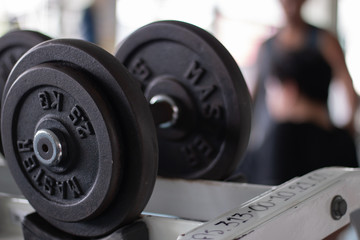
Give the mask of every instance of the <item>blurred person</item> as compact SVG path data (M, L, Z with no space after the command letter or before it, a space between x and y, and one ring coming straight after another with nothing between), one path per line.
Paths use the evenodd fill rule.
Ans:
M96 44L97 42L96 36L95 21L95 13L94 4L91 4L91 5L87 7L83 10L83 14L81 22L81 30L82 30L81 34L84 40L91 42Z
M358 104L358 97L355 92L351 78L346 65L344 55L336 37L327 31L308 24L301 16L301 10L306 0L279 0L282 7L285 18L285 24L275 35L263 43L259 51L257 67L258 67L258 75L256 91L252 94L254 99L254 119L251 139L249 149L255 149L260 146L274 120L269 115L265 102L266 95L265 92L265 85L267 80L270 76L270 72L272 61L277 55L289 52L297 52L305 54L309 52L322 56L324 60L330 67L332 71L332 79L342 82L345 87L349 105L350 103L351 114L350 119L346 127L351 133L354 133L354 119Z
M272 60L272 64L269 72L272 77L266 81L266 102L270 115L275 121L271 126L267 135L262 143L256 151L249 152L241 167L241 171L250 183L277 185L297 176L301 176L316 169L331 166L357 167L358 163L355 145L352 137L348 131L335 127L332 123L327 108L328 90L332 75L332 68L325 60L323 56L312 49L300 51L291 51L279 53Z
M321 167L334 165L345 166L357 166L355 148L351 136L347 133L354 134L354 120L358 102L358 98L345 62L344 54L336 38L329 32L311 25L304 20L301 15L301 10L306 0L279 0L285 16L285 24L277 33L262 44L258 56L258 75L256 92L253 93L254 103L253 127L247 155L241 164L240 171L244 173L250 182L266 184L279 184L293 177L302 175ZM335 128L330 120L327 103L329 84L333 79L342 83L345 87L351 110L350 122L345 127L348 132ZM330 158L336 156L340 159L330 159L326 162L323 158L337 149L348 149L349 152L344 155L330 154ZM340 145L336 147L333 142L326 147L331 138L338 139L344 138L344 144L335 140L331 140ZM304 81L306 77L306 89L302 88L295 82ZM299 104L297 97L301 97L303 104ZM300 65L297 70L291 64L296 64ZM287 70L280 70L279 66L287 67ZM294 149L298 143L300 149ZM314 99L314 95L322 100ZM327 151L321 156L321 151ZM287 72L286 77L281 74ZM268 108L271 107L271 115ZM307 91L311 92L310 97ZM306 66L301 66L304 62ZM320 68L322 72L318 72Z

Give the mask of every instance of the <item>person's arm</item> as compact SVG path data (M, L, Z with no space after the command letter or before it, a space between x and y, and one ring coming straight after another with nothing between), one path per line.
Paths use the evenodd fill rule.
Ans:
M328 32L323 32L323 35L321 43L323 53L326 59L329 63L333 71L334 77L338 80L342 82L345 87L347 94L348 99L351 109L351 117L348 126L352 132L354 128L354 120L358 105L359 101L358 96L355 91L352 80L350 74L346 65L344 54L340 45L336 37Z

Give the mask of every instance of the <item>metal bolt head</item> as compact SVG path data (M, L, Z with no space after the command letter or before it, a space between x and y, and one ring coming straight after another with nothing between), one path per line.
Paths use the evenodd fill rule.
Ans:
M334 197L331 203L331 215L334 220L338 220L343 216L346 214L347 210L347 202L339 195L338 195Z
M34 152L38 160L43 164L47 166L55 166L59 164L63 156L63 146L58 136L52 131L48 129L40 129L35 133L34 140L33 144Z
M155 95L157 96L153 96L150 100L150 104L153 105L160 103L166 103L170 106L172 111L171 118L170 120L162 123L158 125L158 127L163 128L167 128L171 127L176 124L177 121L179 117L179 109L177 105L174 100L170 97L166 95Z

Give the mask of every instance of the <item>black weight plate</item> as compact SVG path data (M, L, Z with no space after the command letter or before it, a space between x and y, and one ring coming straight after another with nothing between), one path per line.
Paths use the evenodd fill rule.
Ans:
M1 98L3 89L8 76L11 70L15 64L20 58L23 54L31 48L40 43L47 40L51 38L43 34L35 31L25 30L15 30L10 32L9 32L4 35L0 38L0 100Z
M7 78L13 67L23 54L31 48L38 44L51 38L41 33L35 31L25 30L15 30L7 33L0 38L0 100L2 97L3 91ZM0 143L0 152L2 152L2 146Z
M7 94L4 104L4 124L13 130L5 130L5 134L11 134L7 142L18 157L16 161L9 162L9 166L17 179L24 195L41 215L67 222L77 222L91 218L104 207L106 208L116 185L121 177L120 145L114 121L111 116L111 112L105 103L88 80L89 76L55 63L47 63L35 66L25 71L12 85ZM35 141L34 134L40 130L48 130L61 132L65 139L62 149L66 154L58 164L49 167L46 161L42 162L35 154ZM54 152L50 142L44 142L37 147L41 152L41 147L44 146L44 152ZM15 148L10 142L16 143Z
M8 139L3 143L5 156L14 177L27 199L42 216L53 225L70 234L86 237L100 237L113 231L118 227L128 223L138 217L146 204L152 192L157 172L157 143L155 129L147 103L138 86L118 61L110 54L93 44L79 40L49 40L35 47L26 53L13 69L5 86L3 97L1 127L3 139ZM61 132L66 144L65 158L59 164L52 166L46 164L33 157L35 147L29 148L35 134L42 129L50 129L56 133Z
M121 43L115 55L141 83L143 89L148 100L157 95L165 95L171 97L177 104L179 108L179 118L176 124L169 128L157 128L159 146L159 174L168 177L219 179L224 179L231 174L238 164L247 145L250 131L251 113L251 101L247 87L239 67L224 46L208 32L190 24L176 21L162 21L150 24L136 31Z

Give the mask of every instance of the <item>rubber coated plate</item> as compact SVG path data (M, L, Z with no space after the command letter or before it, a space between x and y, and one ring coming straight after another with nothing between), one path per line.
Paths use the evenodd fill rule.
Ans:
M239 68L234 60L225 48L209 33L197 27L186 23L174 21L164 21L150 24L138 30L128 37L118 48L116 56L140 82L148 100L157 95L166 95L173 99L179 107L179 118L176 124L169 128L158 128L159 154L159 174L168 177L220 179L224 179L230 175L238 164L247 145L250 131L251 109L250 98L247 87Z
M116 59L108 53L95 45L79 40L64 40L51 40L35 47L25 54L12 71L5 86L2 108L3 115L1 125L2 137L7 140L4 144L4 153L11 171L22 192L39 214L53 225L70 234L87 237L97 237L107 234L137 218L147 202L152 192L157 172L157 145L156 134L146 100L138 86L128 73ZM58 145L62 147L62 158L58 161L53 161L51 157ZM51 132L56 138L47 138L46 132ZM52 144L52 139L58 144Z

